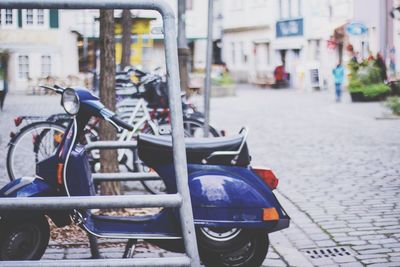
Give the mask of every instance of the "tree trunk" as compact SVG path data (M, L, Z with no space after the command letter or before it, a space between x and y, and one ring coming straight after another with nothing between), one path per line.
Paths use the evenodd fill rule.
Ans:
M121 70L128 66L130 66L131 50L131 30L132 24L131 13L129 9L124 9L122 13L122 53L121 66Z
M187 43L186 32L186 0L178 0L178 52L179 64L180 80L181 90L188 91L189 87L189 78L188 63L188 59L190 55L190 50Z
M113 10L101 10L100 13L100 100L108 109L115 111L116 100L115 85L115 51L114 28L114 14ZM100 154L101 172L107 173L119 171L118 164L118 155L117 150L100 150ZM101 119L100 124L100 140L116 140L116 130L107 122ZM120 186L119 182L107 182L101 184L101 194L110 195L120 194Z

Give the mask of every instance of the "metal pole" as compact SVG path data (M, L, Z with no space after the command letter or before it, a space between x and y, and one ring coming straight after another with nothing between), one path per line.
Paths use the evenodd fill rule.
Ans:
M206 67L205 77L204 104L205 123L204 126L204 137L208 137L209 135L210 112L210 101L211 79L211 75L213 44L213 0L208 0L208 23L207 44Z
M20 197L16 202L16 198L8 197L0 198L0 210L9 210L13 211L22 210L63 210L76 208L77 209L91 209L128 208L155 207L179 207L183 201L181 195L177 194L147 195L124 195L90 196L55 197Z
M173 154L176 178L178 192L182 195L183 202L180 208L180 218L186 252L192 261L192 266L200 266L200 261L198 253L197 240L195 232L191 199L188 184L187 162L184 138L183 119L182 106L180 92L180 86L176 38L175 23L174 19L169 19L166 15L163 18L165 28L171 31L165 31L165 36L164 40L165 44L165 57L167 65L168 84L169 96L169 103L171 115L172 136L173 148Z
M155 267L159 266L161 267L170 266L174 267L185 266L189 266L190 260L186 257L166 257L162 258L143 258L121 259L100 259L95 260L91 259L79 260L61 260L53 261L49 260L37 261L2 261L1 264L2 267L55 267L53 266L62 267L109 267L113 266L118 267L132 267L136 266L149 267Z

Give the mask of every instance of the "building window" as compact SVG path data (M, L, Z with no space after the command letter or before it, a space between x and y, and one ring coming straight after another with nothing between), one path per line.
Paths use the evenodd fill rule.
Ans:
M49 24L49 11L44 9L25 9L27 10L22 10L22 20L23 26L29 27L32 28L42 28Z
M0 9L0 27L8 28L16 26L16 22L17 14L16 15L17 10L9 9Z
M13 23L13 13L12 9L6 9L5 12L5 24L8 25L12 25Z
M236 53L235 48L235 44L233 41L231 44L231 59L232 65L235 65L236 61L235 56Z
M44 23L44 10L42 9L38 9L37 12L37 24L39 25L43 25Z
M280 17L281 19L285 19L290 17L291 0L281 0L280 3L279 7L280 9L280 13L279 11Z
M302 17L302 0L298 0L298 12L297 13L298 17Z
M33 25L33 9L27 9L26 12L26 24L29 25Z
M26 55L20 55L18 58L18 77L21 79L28 79L29 77L29 57Z
M247 57L244 50L244 43L242 42L240 42L240 51L241 63L247 63Z
M51 75L51 56L47 55L43 55L41 58L41 76L43 77L47 77Z
M280 19L286 19L296 17L301 17L302 15L301 6L302 8L302 0L279 0L279 4L278 7L279 11L279 15Z

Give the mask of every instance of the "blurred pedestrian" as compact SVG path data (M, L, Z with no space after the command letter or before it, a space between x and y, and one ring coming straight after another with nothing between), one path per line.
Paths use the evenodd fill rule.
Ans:
M332 73L334 77L335 87L336 101L339 102L341 101L342 87L343 82L344 78L344 69L340 63L338 64L337 64L336 68L333 69Z
M377 53L376 59L375 62L375 66L379 68L380 70L380 74L382 82L387 80L387 70L385 62L381 53Z

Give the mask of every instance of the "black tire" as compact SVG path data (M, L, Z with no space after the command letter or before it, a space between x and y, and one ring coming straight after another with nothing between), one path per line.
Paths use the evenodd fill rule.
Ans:
M201 260L206 267L256 267L261 266L266 257L268 251L269 243L268 235L265 232L238 228L239 229L214 228L205 228L199 227L197 230L197 236ZM222 237L218 235L222 233ZM207 232L203 229L208 229Z
M50 230L48 222L44 216L40 216L32 219L9 223L5 223L6 225L2 226L2 232L0 238L0 261L27 260L39 260L44 254L49 242L50 234Z
M52 147L43 147L45 139L52 130L56 133L63 134L65 131L65 127L57 123L44 121L45 122L37 122L27 125L20 130L17 134L9 143L7 154L7 160L6 165L10 181L23 176L35 176L36 164L37 162L50 156L54 151L56 147L56 144L48 144ZM23 163L17 166L18 162Z

